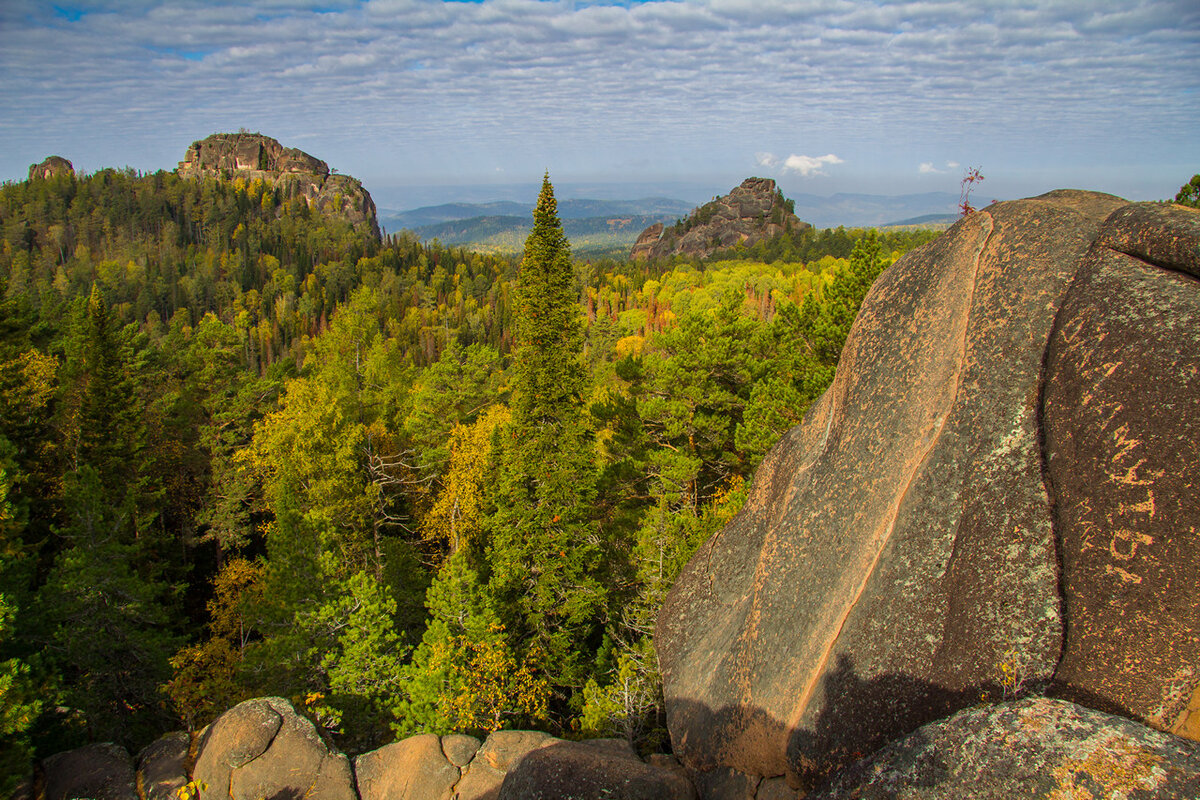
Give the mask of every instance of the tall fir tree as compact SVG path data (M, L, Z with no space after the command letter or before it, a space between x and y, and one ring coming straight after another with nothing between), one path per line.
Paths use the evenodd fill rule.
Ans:
M594 431L587 408L590 387L582 355L583 337L578 296L568 243L559 220L554 192L547 175L543 183L519 274L516 323L518 348L515 353L511 425L501 430L496 446L493 509L484 527L489 534L490 589L506 615L505 625L524 661L546 679L553 693L551 706L565 712L564 702L583 689L597 644L607 595L596 574L603 560L597 526L593 518L596 493Z

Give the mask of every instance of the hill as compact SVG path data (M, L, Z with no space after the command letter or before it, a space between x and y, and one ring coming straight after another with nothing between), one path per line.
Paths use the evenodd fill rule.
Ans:
M784 198L772 179L748 178L727 195L713 199L669 227L659 223L646 228L639 236L630 254L631 259L653 261L676 255L703 259L718 250L740 246L749 248L761 241L768 241L784 235L811 229L811 225L800 220L793 212L793 204Z
M423 241L437 240L444 245L466 247L476 251L502 254L520 252L531 228L531 218L527 216L507 216L481 216L420 226L412 230ZM584 255L597 250L616 250L627 251L645 226L669 221L675 218L673 214L646 215L640 214L622 214L624 215L563 218L563 227L575 255Z

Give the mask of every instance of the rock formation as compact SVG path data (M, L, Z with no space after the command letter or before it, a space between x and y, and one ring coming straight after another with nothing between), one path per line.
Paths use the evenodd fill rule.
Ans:
M74 175L73 163L61 156L51 155L41 162L30 166L28 178L31 181L35 179L48 179L62 175Z
M1120 717L1047 698L1031 698L1019 702L975 707L924 727L838 775L829 786L809 796L810 800L957 800L964 797L985 800L1121 797L1130 800L1200 797L1200 748L1193 742L1166 735Z
M655 260L678 254L699 258L705 257L720 249L730 248L740 244L749 247L761 240L772 238L781 234L812 227L797 218L777 188L774 179L749 178L725 196L717 198L697 209L674 226L665 227L659 222L641 233L631 252L631 260Z
M302 196L311 208L321 213L343 217L355 225L368 225L377 238L379 234L375 205L370 195L358 180L346 175L331 174L326 163L298 149L284 147L275 139L255 133L218 133L192 143L176 171L184 178L198 178L209 175L267 180L280 187L288 197Z
M201 792L201 800L260 800L265 797L320 797L326 800L356 800L350 764L346 756L330 750L309 720L297 714L289 702L283 698L269 697L245 701L226 712L209 726L200 737L193 777L208 787Z
M1193 541L1200 518L1185 485L1196 470L1200 419L1193 411L1200 402L1198 287L1183 271L1200 238L1195 212L1083 192L1056 192L971 214L934 243L909 254L882 275L869 293L844 349L834 384L762 463L744 511L695 554L660 613L657 637L674 752L694 772L733 770L753 777L785 775L793 787L812 788L836 770L935 719L1020 688L1054 685L1093 705L1130 698L1123 712L1163 728L1175 726L1200 682L1196 609L1189 592L1200 577ZM1168 374L1154 393L1138 392L1135 362ZM1163 633L1145 640L1147 626Z
M96 743L48 757L41 763L45 779L44 792L45 800L69 800L86 797L95 800L138 800L134 767L131 758L125 749L112 743Z
M560 741L530 753L507 774L497 800L558 800L565 798L580 800L694 800L696 793L690 781L678 772L657 767L642 761L622 739L619 747L605 746L610 739L579 742Z

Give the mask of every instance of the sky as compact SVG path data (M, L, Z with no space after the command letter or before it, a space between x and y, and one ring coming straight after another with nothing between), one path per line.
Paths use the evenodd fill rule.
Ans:
M1194 0L917 0L911 3L846 0L653 0L649 2L376 0L92 1L0 0L0 180L23 180L30 164L59 153L84 171L122 165L145 171L174 168L191 142L218 131L260 131L362 180L381 206L410 207L432 187L472 187L474 200L508 184L535 185L547 169L555 183L678 187L676 194L726 191L749 175L777 178L786 194L957 192L965 169L977 166L985 177L975 199L1013 198L1065 187L1098 189L1136 200L1169 198L1200 166L1200 4Z

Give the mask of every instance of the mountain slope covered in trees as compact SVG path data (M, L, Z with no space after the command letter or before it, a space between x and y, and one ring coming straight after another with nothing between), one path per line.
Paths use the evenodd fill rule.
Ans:
M201 726L237 700L266 693L291 697L347 750L360 750L407 731L485 730L534 724L564 733L624 734L650 749L662 741L660 693L649 629L664 592L691 552L738 509L756 463L828 383L855 312L873 278L916 238L859 231L820 231L708 261L573 263L547 180L521 262L371 233L278 196L266 182L104 170L91 175L42 178L0 186L0 510L0 675L13 687L0 697L3 754L15 761L97 739L139 746L164 729Z

